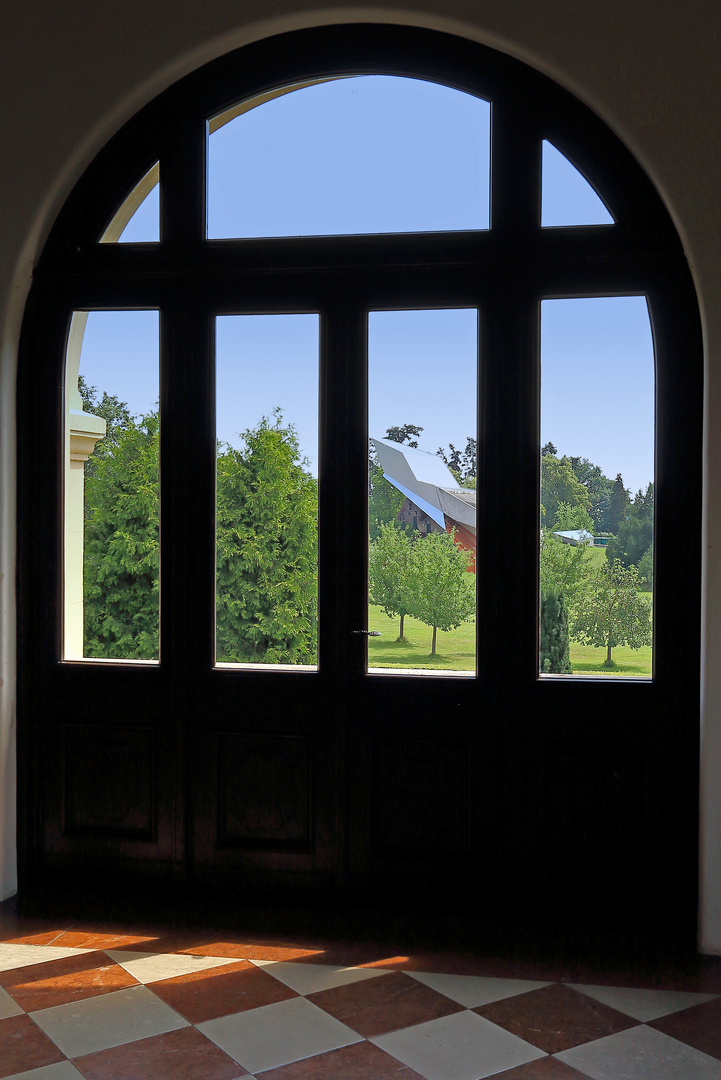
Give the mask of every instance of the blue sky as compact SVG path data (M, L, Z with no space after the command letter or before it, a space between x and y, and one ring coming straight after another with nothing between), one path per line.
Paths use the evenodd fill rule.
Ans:
M488 228L489 104L451 89L413 80L374 76L346 79L302 89L258 107L217 130L209 139L209 237L356 232ZM653 478L653 349L645 299L638 297L544 301L542 308L542 442L553 441L561 453L588 457L613 478L619 471L633 493ZM373 312L370 317L370 432L382 436L390 424L416 423L424 428L419 447L434 452L452 442L461 449L474 430L476 311ZM223 317L218 322L218 436L228 442L279 404L298 429L303 452L315 463L317 452L317 315ZM80 367L89 382L127 401L134 412L147 411L157 400L158 319L154 312L102 312L89 316ZM552 146L543 144L543 225L607 223L609 214L592 188ZM156 187L132 218L121 240L140 242L158 239L158 196Z

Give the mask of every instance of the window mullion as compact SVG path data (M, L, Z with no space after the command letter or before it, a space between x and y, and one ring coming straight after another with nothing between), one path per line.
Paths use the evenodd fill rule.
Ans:
M164 249L177 255L196 251L205 238L206 222L207 125L202 115L190 109L181 122L176 126L160 159L160 236Z
M505 694L535 679L537 670L537 619L539 516L538 434L539 430L538 304L531 290L520 285L513 275L500 279L482 316L479 445L478 525L479 537L479 616L478 639L479 675Z
M512 246L509 250L522 251L525 243L536 240L540 226L541 198L541 137L537 124L533 122L531 103L521 95L515 95L510 99L500 99L493 102L491 128L491 227L497 238Z
M171 667L181 682L193 672L208 671L213 662L215 573L215 434L213 342L208 314L187 295L180 295L161 312L160 537L161 664Z
M319 661L321 672L341 676L346 672L357 678L363 671L365 664L364 640L353 632L365 628L367 616L367 395L367 313L351 299L354 289L341 281L340 287L329 289L329 302L321 316L320 446L319 493Z

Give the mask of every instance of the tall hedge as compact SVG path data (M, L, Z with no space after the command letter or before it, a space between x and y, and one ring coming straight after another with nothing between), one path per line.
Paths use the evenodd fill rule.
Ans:
M543 673L556 674L570 673L568 617L562 590L548 589L542 593L540 619L540 669Z

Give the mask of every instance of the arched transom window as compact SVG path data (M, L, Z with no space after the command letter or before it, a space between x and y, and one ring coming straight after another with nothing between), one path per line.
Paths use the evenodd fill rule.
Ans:
M66 202L38 266L24 331L21 382L24 767L28 789L45 794L28 809L25 873L53 877L95 863L140 875L251 881L261 886L363 889L381 880L398 890L442 864L464 894L493 881L491 907L515 884L539 875L555 898L575 873L598 898L659 895L654 859L668 845L692 851L699 566L688 539L699 527L700 362L698 312L681 244L658 193L624 146L597 117L559 87L517 61L459 38L396 27L348 26L287 35L244 48L187 77L140 112L101 152ZM692 866L665 905L693 910ZM644 836L642 858L628 836ZM680 799L666 799L673 775Z

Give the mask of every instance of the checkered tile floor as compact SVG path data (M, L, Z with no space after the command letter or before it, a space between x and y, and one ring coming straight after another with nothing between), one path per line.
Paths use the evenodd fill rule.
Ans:
M501 961L449 954L394 956L372 946L270 942L223 934L185 932L172 935L127 929L25 925L0 926L0 1077L16 1080L234 1080L244 1077L262 1080L473 1080L501 1076L507 1080L721 1080L721 971L718 966L689 978L655 977L653 987L633 978L594 974L596 981L568 981L556 971L526 970Z

